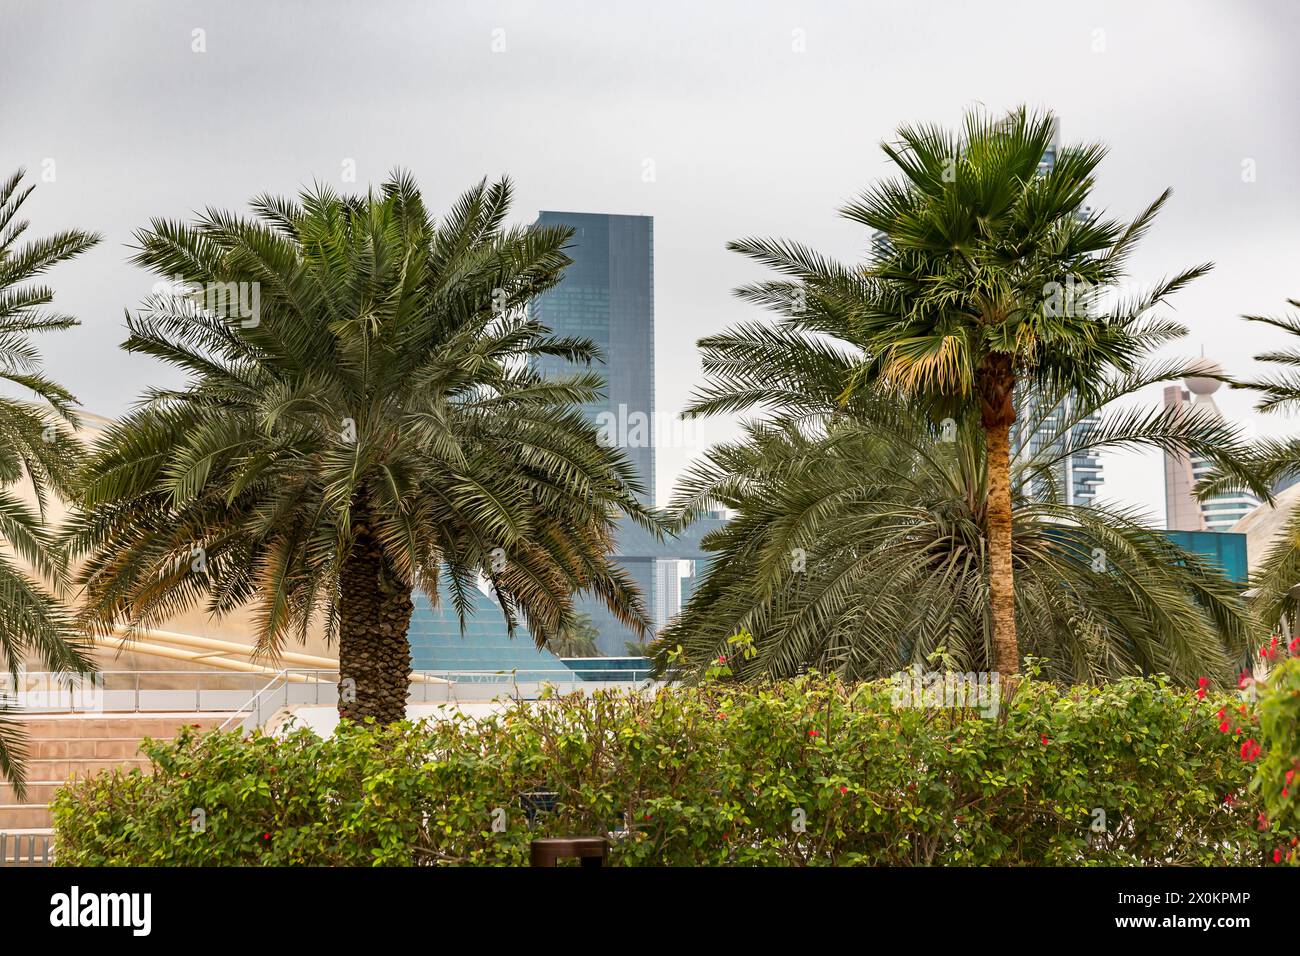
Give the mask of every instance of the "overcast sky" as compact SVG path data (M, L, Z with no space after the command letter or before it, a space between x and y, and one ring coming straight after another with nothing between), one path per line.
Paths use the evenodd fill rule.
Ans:
M1283 337L1238 320L1241 313L1277 313L1300 292L1300 59L1295 52L1300 6L1293 2L804 2L340 2L0 2L0 174L24 165L39 186L25 208L34 236L73 226L103 232L103 245L52 273L59 307L81 317L82 328L42 340L49 367L94 413L119 414L142 388L169 375L150 360L121 354L124 308L134 307L156 279L126 263L132 232L154 217L186 217L205 206L239 208L262 191L290 193L315 180L360 190L399 165L413 170L431 207L439 210L479 177L509 174L517 185L516 219L526 223L542 208L655 216L657 400L660 412L679 410L700 375L694 340L754 315L729 290L759 273L723 246L730 239L753 234L792 237L847 260L860 256L867 238L836 209L887 171L879 146L903 122L955 123L973 103L1001 111L1022 102L1058 112L1064 141L1102 139L1112 149L1101 169L1095 204L1129 218L1169 185L1175 195L1133 263L1138 283L1208 259L1218 268L1176 299L1176 317L1193 330L1182 352L1213 356L1232 374L1251 374L1254 355ZM1138 505L1164 521L1159 455L1106 455L1104 497ZM661 502L688 459L731 428L722 422L698 429L695 447L659 447L657 480ZM1219 394L1224 411L1267 434L1296 428L1297 422L1253 415L1249 393ZM356 185L341 178L355 162Z

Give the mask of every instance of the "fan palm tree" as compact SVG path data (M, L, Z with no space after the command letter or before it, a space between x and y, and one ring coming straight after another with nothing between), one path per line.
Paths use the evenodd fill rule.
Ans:
M557 354L582 366L598 356L589 341L555 336L525 313L527 303L562 277L568 229L504 227L512 196L509 180L474 186L435 224L410 177L396 173L376 195L344 198L321 186L293 201L265 196L254 201L255 219L210 210L193 224L157 220L138 235L137 263L175 280L129 316L126 350L152 355L188 373L183 388L148 390L137 408L102 436L79 480L79 505L66 532L71 554L83 558L84 622L92 628L135 630L204 601L213 616L253 604L258 653L272 659L290 636L304 639L315 620L338 642L342 717L392 722L404 716L410 665L407 632L415 587L436 603L442 574L463 625L471 589L485 576L511 628L524 623L539 645L573 630L575 591L593 592L627 625L645 631L645 614L631 579L607 559L614 522L622 515L657 530L659 521L638 502L639 488L625 455L604 446L578 406L597 397L603 380L590 369L549 381L532 370L534 357Z
M686 414L750 414L742 440L718 445L687 471L670 508L678 527L719 506L733 512L729 523L702 541L715 555L687 609L654 645L659 666L687 676L706 672L721 654L739 674L786 675L811 666L869 678L932 659L973 671L998 668L989 519L994 480L982 407L954 406L951 418L937 419L934 401L879 386L846 388L869 362L874 340L863 337L863 302L874 302L880 285L871 272L842 267L792 243L737 244L795 277L742 287L739 294L776 312L776 321L750 321L700 342L705 377ZM1025 649L1061 680L1097 680L1128 673L1165 672L1182 679L1226 676L1257 625L1241 605L1238 585L1125 510L1065 504L1066 463L1077 455L1128 446L1191 451L1216 463L1228 480L1267 494L1239 435L1220 418L1203 410L1143 409L1134 398L1141 389L1200 371L1200 361L1155 361L1155 353L1186 331L1172 321L1132 320L1127 327L1125 373L1112 366L1087 383L1022 380L1012 395L1013 411L1021 416L1008 438L1015 610L1026 623ZM727 640L745 632L753 637L753 656L737 655ZM1160 288L1135 302L1155 303Z
M71 428L75 423L73 395L42 373L39 354L30 339L31 334L78 325L76 318L47 310L54 298L51 288L30 282L53 266L79 255L99 242L99 236L73 229L21 245L17 244L29 223L15 218L34 187L22 185L23 169L0 184L0 379L7 387L0 395L0 534L9 551L52 588L63 583L65 566L44 521L49 492L66 496L81 447ZM25 659L37 660L49 671L68 674L92 671L84 642L77 637L61 604L42 583L30 576L6 554L0 552L0 663L14 681ZM21 793L24 750L19 725L5 717L9 702L0 697L0 775L13 781ZM11 489L17 482L29 481L36 505L31 507ZM14 396L10 387L34 396L34 400Z
M837 408L818 420L789 413L747 425L742 440L715 447L679 487L672 507L681 518L718 505L733 510L733 519L703 540L715 556L685 612L659 637L654 652L660 666L688 679L708 670L724 655L733 675L788 677L811 667L853 678L874 678L935 661L957 671L988 671L995 655L987 516L992 483L982 421L974 414L938 427L916 406L858 399L850 412ZM1199 454L1240 454L1244 449L1235 431L1210 415L1177 417L1164 410L1129 409L1104 413L1091 429L1077 428L1097 407L1076 405L1044 428L1045 443L1015 456L1010 477L1016 609L1026 654L1041 660L1045 676L1067 682L1097 682L1132 674L1163 673L1188 684L1203 676L1230 685L1235 663L1260 633L1236 585L1214 564L1185 551L1127 510L1063 504L1063 464L1079 452L1126 446L1189 447ZM1110 384L1102 399L1121 398L1175 370L1166 366ZM822 394L832 396L845 359L829 361ZM754 639L746 654L737 654L727 639L744 632Z
M986 539L995 669L1008 675L1018 671L1020 655L1016 631L1010 438L1016 412L1013 397L1022 384L1054 394L1077 393L1085 404L1093 404L1107 372L1130 373L1142 338L1174 336L1179 326L1145 318L1152 307L1210 268L1202 264L1161 282L1142 296L1118 300L1104 313L1097 302L1124 277L1127 260L1168 197L1168 190L1129 224L1104 218L1086 205L1105 148L1094 144L1057 149L1053 163L1043 163L1054 142L1055 119L1021 109L999 119L971 111L960 132L929 126L900 128L897 142L882 147L901 177L875 186L842 210L842 215L875 231L875 256L866 268L844 267L794 242L745 239L730 246L789 277L741 289L742 296L779 308L795 306L809 313L808 327L815 330L820 316L848 329L859 358L839 385L841 395L863 388L907 398L939 419L958 419L977 409L987 452L988 502L982 512Z

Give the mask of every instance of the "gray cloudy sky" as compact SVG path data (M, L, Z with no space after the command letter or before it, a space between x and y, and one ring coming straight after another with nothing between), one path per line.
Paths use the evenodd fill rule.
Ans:
M0 172L22 165L36 178L53 168L25 208L36 236L70 225L101 231L103 245L53 273L58 305L83 319L80 330L44 339L48 365L92 411L114 415L163 372L154 362L121 354L124 307L133 307L155 280L126 263L131 233L155 216L184 217L208 205L237 209L261 191L289 193L317 179L340 185L345 160L355 160L359 188L399 165L413 170L435 210L483 175L514 177L520 222L545 209L651 214L656 220L657 389L660 412L679 410L699 376L694 340L753 314L729 290L757 273L723 244L746 234L787 235L847 259L864 249L862 230L836 218L839 205L886 172L878 144L903 122L955 122L972 103L1000 111L1022 102L1058 112L1064 140L1103 139L1112 149L1100 175L1097 204L1128 218L1169 185L1176 193L1134 264L1139 283L1208 258L1218 269L1177 298L1176 314L1192 331L1184 351L1215 356L1231 373L1250 374L1253 355L1278 339L1237 319L1239 313L1281 312L1286 296L1300 297L1300 96L1300 60L1295 54L1300 5L1292 2L803 2L321 2L0 2ZM1104 494L1164 514L1158 455L1109 455ZM1220 394L1224 409L1270 433L1297 427L1281 417L1253 417L1248 393ZM660 499L698 446L658 450ZM698 430L699 444L730 433L720 422ZM207 51L192 50L200 29Z

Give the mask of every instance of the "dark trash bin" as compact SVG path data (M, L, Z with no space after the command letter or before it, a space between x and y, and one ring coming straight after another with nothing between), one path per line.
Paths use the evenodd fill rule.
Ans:
M609 842L605 837L570 837L566 838L541 838L531 841L531 867L555 867L561 859L577 858L582 867L602 867L606 865L608 856Z

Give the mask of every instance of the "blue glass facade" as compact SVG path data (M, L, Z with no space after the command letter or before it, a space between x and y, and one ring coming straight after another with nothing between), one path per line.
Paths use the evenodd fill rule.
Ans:
M565 250L573 261L558 284L535 300L529 313L557 335L590 339L601 351L604 359L595 367L608 380L604 397L583 409L607 441L624 451L633 466L646 504L655 504L654 457L654 364L653 221L651 217L543 211L536 222L542 226L568 226L574 232ZM499 607L487 596L478 594L463 637L452 605L444 599L437 610L418 599L410 633L413 658L417 669L519 670L520 674L566 666L547 651L537 652L527 634L508 637ZM655 571L661 564L705 560L698 539L722 520L712 515L671 541L661 543L630 522L619 526L611 559L625 570L643 597L650 621L661 619ZM589 615L598 632L597 649L606 657L625 658L627 642L640 639L596 599L580 594L576 602L579 611ZM581 369L558 356L538 358L533 368L548 378L570 374Z
M531 315L558 335L590 338L605 356L597 368L607 379L605 400L587 405L585 412L631 460L644 491L643 500L652 506L655 502L654 447L654 360L653 217L542 211L536 223L541 226L569 226L574 232L566 251L573 261L557 286L535 299ZM561 357L546 357L536 363L537 370L549 376L570 374L579 369Z
M481 671L485 680L493 674L514 672L518 680L554 679L566 670L565 664L548 650L538 650L527 631L520 627L513 639L508 632L502 610L492 599L475 588L470 589L471 607L463 632L449 592L441 588L438 607L434 608L426 597L418 593L414 597L414 609L408 634L414 670L433 671Z
M1238 533L1209 531L1178 531L1168 530L1164 532L1169 539L1184 550L1195 554L1219 566L1233 583L1246 587L1248 576L1247 543L1246 535Z
M568 212L542 211L536 221L538 226L568 226L574 233L565 251L573 261L558 284L535 300L530 314L558 335L588 338L601 350L604 360L595 367L606 379L605 398L584 407L588 418L601 430L602 438L623 451L633 465L645 504L655 505L653 226L652 217ZM590 617L598 632L597 647L604 656L624 656L627 642L638 638L599 601L580 595L578 608ZM656 618L655 557L634 547L620 547L616 560L630 575L644 599L651 620ZM579 368L557 356L538 360L534 368L550 377L574 373Z

